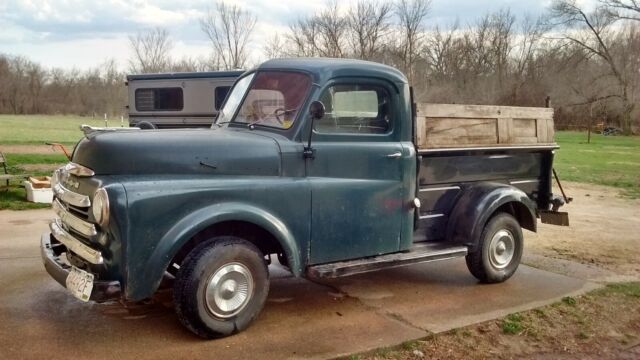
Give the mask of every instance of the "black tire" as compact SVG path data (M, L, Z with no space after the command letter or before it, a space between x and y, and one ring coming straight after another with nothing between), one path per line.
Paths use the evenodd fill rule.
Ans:
M484 283L499 283L508 279L514 274L518 267L522 256L523 246L523 237L521 228L517 220L511 215L507 213L498 213L489 220L485 226L478 240L478 246L476 251L467 254L466 259L466 263L469 270L477 279ZM502 254L509 251L509 246L504 244L510 243L509 233L513 242L513 252L511 257L506 256L502 257ZM499 256L499 251L498 247L502 241L505 248ZM499 244L492 249L492 238L497 237L493 245Z
M198 336L209 339L232 335L247 328L262 310L269 291L269 275L264 257L260 250L246 240L231 236L213 237L199 245L190 252L182 263L175 280L173 295L176 312L181 323ZM248 271L253 285L248 293L247 298L237 310L237 313L230 313L226 316L218 316L212 306L219 311L224 311L217 308L212 297L206 297L207 284L212 280L219 270L228 269L230 266L240 266L244 271ZM233 282L232 288L231 292L235 292L236 282Z

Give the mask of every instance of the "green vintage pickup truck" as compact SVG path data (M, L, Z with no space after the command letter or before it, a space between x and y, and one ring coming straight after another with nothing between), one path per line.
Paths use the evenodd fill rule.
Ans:
M483 283L503 282L516 272L523 250L522 228L536 232L537 218L557 220L562 199L550 193L554 151L552 109L430 104L416 104L404 74L393 68L365 61L330 59L269 60L238 78L225 101L215 124L209 129L137 130L84 128L85 136L75 147L71 162L53 174L55 218L41 240L42 259L49 274L80 300L105 301L119 298L135 301L151 297L165 279L172 281L175 308L180 321L195 334L207 338L226 336L247 328L261 310L269 290L269 264L276 259L297 277L332 278L421 262L464 257L471 273Z

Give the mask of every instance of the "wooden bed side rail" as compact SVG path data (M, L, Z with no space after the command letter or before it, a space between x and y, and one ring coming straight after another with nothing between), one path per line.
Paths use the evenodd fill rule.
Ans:
M479 105L440 104L422 103L417 103L417 144L420 149L430 149L434 148L521 145L531 145L554 144L553 108L519 107Z

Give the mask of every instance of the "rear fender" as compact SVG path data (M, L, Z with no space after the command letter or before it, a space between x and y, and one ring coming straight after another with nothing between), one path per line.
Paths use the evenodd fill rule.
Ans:
M537 223L536 216L536 205L524 192L512 186L503 184L486 182L475 184L464 189L449 217L446 235L447 242L468 246L470 253L477 250L480 235L485 225L495 212L501 208L514 210L514 215L522 227L535 232Z

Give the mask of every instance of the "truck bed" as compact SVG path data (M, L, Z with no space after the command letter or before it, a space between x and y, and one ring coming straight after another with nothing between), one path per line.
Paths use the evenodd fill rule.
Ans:
M553 109L549 108L471 105L417 103L416 144L419 149L430 149L472 147L500 147L518 145L554 145Z
M554 141L553 109L543 108L417 103L416 143L420 157L418 173L418 196L422 204L414 237L415 242L442 240L445 236L446 225L453 207L464 193L466 188L482 182L498 183L513 186L523 191L543 209L547 208L551 189L551 164L553 160L553 151L557 146Z

